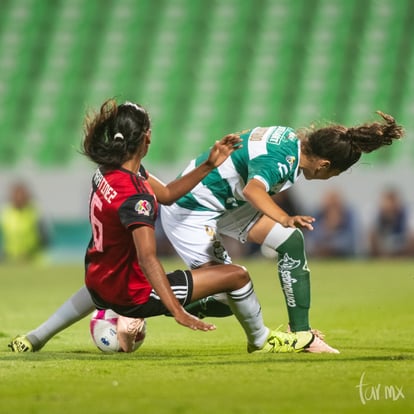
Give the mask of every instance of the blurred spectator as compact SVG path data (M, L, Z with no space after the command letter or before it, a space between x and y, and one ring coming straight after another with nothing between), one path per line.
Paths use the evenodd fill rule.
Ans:
M335 190L331 190L324 195L320 209L313 215L316 219L313 231L304 232L306 239L309 256L324 258L330 258L334 257L347 258L355 256L357 249L357 231L355 215L351 208L347 206L339 192Z
M48 241L46 229L37 209L33 204L31 195L29 190L25 183L21 182L16 182L10 188L9 197L9 201L4 207L1 213L0 220L2 239L2 258L9 261L20 262L32 261L41 259Z
M369 255L375 257L388 257L407 256L414 255L414 237L410 229L408 217L408 212L399 193L393 189L387 189L382 194L379 203L379 209L377 213L373 224L370 231L370 236Z

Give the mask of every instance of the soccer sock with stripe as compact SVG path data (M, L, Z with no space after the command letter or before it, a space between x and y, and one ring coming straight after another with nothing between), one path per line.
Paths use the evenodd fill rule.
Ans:
M307 263L306 255L304 247L304 241L302 232L298 229L285 228L277 223L272 229L267 236L263 244L277 251L278 255L278 273L286 304L289 318L290 329L294 332L308 330L310 329L309 320L310 299L311 295L310 290L310 272Z
M254 291L252 282L250 280L244 287L228 293L227 294L229 306L243 328L246 334L249 344L259 348L265 343L269 333L269 329L264 324L260 304Z

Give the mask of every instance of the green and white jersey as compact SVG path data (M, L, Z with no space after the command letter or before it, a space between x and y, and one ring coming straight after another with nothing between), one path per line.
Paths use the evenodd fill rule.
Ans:
M214 211L219 213L236 208L246 203L242 191L248 181L254 178L261 181L265 186L268 193L273 194L288 188L297 180L299 173L300 143L293 129L281 126L273 126L269 127L257 127L253 129L243 131L239 133L243 147L232 154L222 165L215 169L205 178L189 193L175 202L180 206L189 210L204 211ZM189 172L208 158L209 150L190 162L190 164L182 174Z

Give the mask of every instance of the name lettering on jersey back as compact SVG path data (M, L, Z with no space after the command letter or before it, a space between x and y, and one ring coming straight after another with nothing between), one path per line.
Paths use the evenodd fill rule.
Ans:
M279 145L283 139L291 139L295 136L293 132L290 128L282 127L276 127L268 139L268 143Z
M276 145L280 145L283 139L291 140L296 138L294 131L290 128L279 126L274 127L258 127L254 129L249 138L250 141L260 141L266 139L267 143Z
M99 191L102 195L105 200L110 204L112 200L116 197L117 193L109 184L98 168L93 177L94 182L97 187L97 191Z

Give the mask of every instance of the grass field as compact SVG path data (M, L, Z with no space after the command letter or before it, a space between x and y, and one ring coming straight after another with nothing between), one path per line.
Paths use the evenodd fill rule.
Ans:
M15 354L6 349L9 339L34 327L41 322L72 293L82 285L82 266L59 266L47 268L21 267L0 267L1 300L0 305L0 413L86 413L90 414L153 413L208 414L328 413L414 413L414 261L374 262L311 262L313 293L311 319L314 327L326 332L328 343L340 349L341 355L289 354L247 355L244 335L234 317L212 320L218 326L215 332L193 332L176 324L172 319L165 317L151 318L147 325L147 338L141 349L133 354L103 354L91 343L86 319L62 332L54 338L38 353ZM262 304L266 323L273 328L286 321L286 313L273 261L246 261ZM165 261L166 269L171 270L181 263Z

